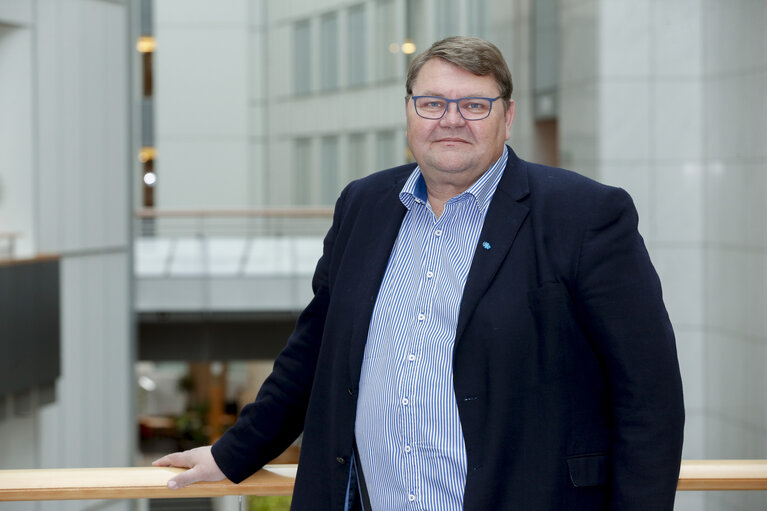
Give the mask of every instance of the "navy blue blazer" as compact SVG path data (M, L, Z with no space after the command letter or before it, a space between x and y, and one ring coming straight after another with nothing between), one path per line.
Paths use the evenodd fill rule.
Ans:
M488 211L461 301L454 352L454 389L466 444L468 468L464 508L468 510L583 510L672 510L680 463L684 415L681 383L673 331L662 300L660 283L637 228L638 216L628 193L564 170L525 162L510 151L508 163ZM293 500L293 510L343 510L347 486L362 358L373 307L405 210L397 195L415 166L411 164L380 172L349 184L340 196L313 280L314 298L300 316L295 329L255 402L244 408L236 424L212 447L215 460L229 479L238 483L276 456L303 431L303 441ZM491 250L480 247L487 240Z

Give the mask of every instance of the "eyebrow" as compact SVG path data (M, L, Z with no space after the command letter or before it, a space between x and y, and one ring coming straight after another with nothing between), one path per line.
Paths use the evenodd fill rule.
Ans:
M421 94L413 94L419 96L431 96L442 97L447 98L447 96L445 96L441 93L428 90ZM460 96L461 98L482 97L494 97L491 95L486 95L482 93L474 93L464 96Z

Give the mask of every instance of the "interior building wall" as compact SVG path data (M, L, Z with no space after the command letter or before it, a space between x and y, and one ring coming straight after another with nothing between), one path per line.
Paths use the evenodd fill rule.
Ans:
M560 132L562 164L630 191L640 213L640 228L663 283L665 299L676 332L687 407L684 458L756 458L765 457L765 367L767 340L765 325L765 149L765 36L762 28L766 15L764 2L703 0L618 2L597 0L561 3L562 57ZM740 510L765 508L764 492L691 492L678 495L677 509Z
M244 0L217 2L174 0L158 0L153 3L154 30L157 43L154 68L155 90L157 205L159 209L240 209L259 205L250 192L254 187L250 184L256 170L264 167L250 152L251 135L256 135L250 123L251 79L258 79L254 54L261 46L252 39L250 10L257 10L257 3Z
M8 2L0 5L0 107L4 118L0 123L0 225L0 232L20 233L14 252L18 257L28 257L35 251L32 236L34 229L33 198L33 130L32 64L33 40L32 11L29 5L18 2ZM1 396L0 401L0 447L0 468L34 468L37 464L39 452L36 446L38 427L37 403L30 403L30 407L22 411L17 409L16 402L20 396ZM34 400L35 394L34 390L26 396Z
M4 131L7 118L3 113L1 144L14 141L13 147L3 146L0 176L13 174L15 179L4 179L4 196L24 198L25 206L5 209L2 216L26 239L22 256L50 253L61 255L61 373L51 405L31 395L29 406L20 414L12 408L0 422L0 468L28 468L130 466L133 461L134 441L133 406L130 238L129 234L130 104L128 2L115 0L30 0L0 2L0 23L13 26L0 34L0 58L16 65L14 73L1 71L0 105L13 105L10 132ZM106 509L128 509L131 505L123 501L85 502L53 502L3 503L3 510L76 510L96 505Z
M32 51L33 33L27 25L3 22L0 17L0 67L3 77L0 81L0 110L4 119L0 124L0 152L3 156L3 160L0 164L0 233L12 233L31 232L34 227L34 216L32 212L34 182L31 172L16 172L15 169L29 169L32 165L32 103L31 86L32 74L30 56ZM34 252L34 243L30 236L19 236L14 243L14 252L18 257L27 256ZM16 77L12 81L6 77Z
M701 176L704 248L703 254L704 330L702 385L705 390L704 452L707 458L767 458L767 298L767 149L764 142L767 138L767 37L764 28L767 17L767 5L761 1L738 0L731 2L702 0L700 4L702 33L701 56L704 80L701 101L703 163ZM741 511L767 508L767 492L724 492L711 495L706 510L731 509Z

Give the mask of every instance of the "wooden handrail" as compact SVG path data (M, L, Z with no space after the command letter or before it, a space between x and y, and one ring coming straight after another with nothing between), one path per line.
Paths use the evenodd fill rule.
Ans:
M279 208L208 210L157 210L149 208L136 210L133 215L138 218L229 218L233 217L296 218L331 218L334 211L332 207L299 207L294 208Z
M678 490L767 490L767 460L684 460L681 465Z
M58 254L47 254L44 253L40 254L35 255L37 256L26 258L18 258L14 259L0 260L0 266L16 266L26 264L32 264L51 261L58 260L62 257Z
M161 467L57 469L0 470L0 501L72 500L93 499L185 498L198 497L214 497L232 495L292 495L297 465L268 465L238 485L227 481L197 483L178 490L167 489L167 480L185 469Z
M212 497L231 495L292 495L296 470L296 465L269 465L241 483L236 485L228 481L209 483L198 483L179 490L169 490L166 485L168 480L184 469L157 467L121 468L0 470L0 501L167 498ZM687 460L682 462L678 490L767 490L767 460Z

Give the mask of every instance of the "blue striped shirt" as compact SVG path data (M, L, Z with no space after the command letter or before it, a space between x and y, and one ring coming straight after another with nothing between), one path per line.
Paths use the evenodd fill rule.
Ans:
M388 263L373 312L362 366L355 429L361 463L373 510L461 510L467 470L465 446L453 386L452 359L458 316L463 290L489 204L505 167L508 155L506 147L500 159L465 192L448 200L441 215L437 218L427 201L426 186L419 167L412 172L399 195L407 210Z

